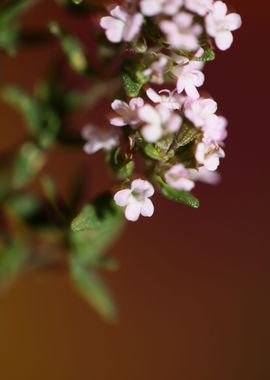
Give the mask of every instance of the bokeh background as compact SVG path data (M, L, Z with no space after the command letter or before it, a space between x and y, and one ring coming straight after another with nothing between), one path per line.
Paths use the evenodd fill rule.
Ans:
M108 380L266 380L270 378L270 320L269 177L269 18L270 4L265 0L256 3L245 0L235 0L233 4L242 15L244 23L242 29L235 33L235 43L230 51L218 54L216 61L207 67L207 88L219 103L221 112L230 119L230 134L226 148L227 157L222 164L223 183L216 187L201 185L195 190L202 203L200 210L192 210L157 197L155 201L157 207L154 218L129 225L122 237L110 251L121 260L121 271L105 276L116 294L121 316L116 326L107 325L77 296L67 276L62 273L45 272L29 275L19 280L11 290L0 297L0 378L4 380L76 380L81 379ZM47 60L53 49L41 47L35 51L30 48L22 51L16 59L0 59L0 83L16 82L31 89L34 80L44 74ZM1 150L9 147L23 135L21 118L8 107L0 105ZM65 178L64 167L79 165L75 154L63 150L52 156L48 170L54 175ZM61 15L51 1L45 1L26 17L27 22L34 26ZM107 186L108 180L93 161L91 176L95 178L94 191Z

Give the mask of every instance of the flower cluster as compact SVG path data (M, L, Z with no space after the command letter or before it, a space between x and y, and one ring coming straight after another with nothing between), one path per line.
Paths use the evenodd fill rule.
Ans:
M198 180L213 184L219 182L219 176L216 171L224 154L224 141L227 135L227 120L217 113L217 104L211 97L201 96L199 90L206 80L203 70L206 61L214 60L213 41L220 50L227 50L233 42L232 32L241 26L241 18L237 13L229 13L225 2L210 0L142 0L138 2L127 1L123 6L117 6L110 10L110 15L102 17L100 23L109 41L114 44L124 43L125 52L123 56L122 77L128 100L117 99L112 102L112 110L109 118L111 126L118 127L112 132L105 132L88 126L82 133L86 140L85 151L90 154L102 149L107 151L108 161L120 180L122 189L115 193L114 199L117 205L125 208L125 215L128 220L135 221L141 215L151 217L155 209L150 198L154 193L154 185L170 198L189 204L192 196L190 192ZM135 157L138 153L142 156L145 168L144 179L134 179Z

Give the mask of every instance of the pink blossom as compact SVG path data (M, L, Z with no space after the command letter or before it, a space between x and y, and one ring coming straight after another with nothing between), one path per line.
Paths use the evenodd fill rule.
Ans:
M211 123L215 113L217 110L217 104L214 100L210 99L204 99L200 98L202 99L194 100L188 99L185 104L185 115L189 120L193 122L196 127L202 127L206 125L207 123Z
M142 13L147 16L150 17L160 14L172 15L178 12L179 8L183 5L183 0L141 0L141 5L140 3Z
M166 34L168 41L171 46L176 49L184 49L190 51L196 51L199 47L198 37L202 32L202 27L198 24L193 24L193 16L189 13L185 12L181 12L174 16L172 20L164 20L160 22L160 28L162 32Z
M179 110L184 102L183 97L182 97L178 95L173 91L168 90L164 89L159 91L158 93L150 87L146 92L149 98L153 103L160 104L172 110Z
M147 181L140 179L132 181L131 188L118 191L115 195L114 199L117 205L121 207L125 207L125 216L127 220L132 221L137 221L140 215L147 217L151 217L154 212L154 207L152 202L149 198L153 196L154 192L154 189L151 183Z
M153 62L147 69L143 71L143 75L147 77L148 75L151 79L151 82L159 84L162 84L164 81L164 75L168 62L168 58L164 56L160 56L159 60Z
M213 4L213 0L185 0L185 5L187 9L191 11L196 13L201 16L205 16L208 12L212 10Z
M115 126L121 127L127 125L136 126L134 125L138 124L138 120L137 113L138 109L144 105L144 101L143 99L139 97L140 98L134 98L130 100L129 104L123 101L119 100L115 100L112 104L112 108L119 116L110 119L110 123Z
M195 156L198 163L204 165L205 168L210 171L215 171L218 167L220 163L220 158L224 158L225 156L224 150L216 143L203 141L197 145Z
M87 142L84 147L84 151L88 154L93 154L100 150L110 151L114 148L119 145L119 136L113 131L112 130L106 131L99 129L90 125L88 125L83 128L82 132L82 136Z
M110 11L111 16L106 16L101 18L100 23L101 27L105 30L106 35L109 41L113 43L118 43L122 41L130 42L139 34L143 21L143 17L140 13L132 14L128 13L122 6L117 6Z
M202 129L204 133L204 139L210 141L223 142L227 137L227 129L228 123L227 119L221 116L219 116L213 115L213 116L209 118L207 123L206 123Z
M197 99L201 96L196 88L202 86L205 80L205 76L200 70L201 66L201 62L190 61L189 63L182 66L180 65L174 67L172 71L174 75L178 78L177 81L177 91L180 95L184 90L188 96L193 99Z
M213 6L213 11L206 16L206 26L207 32L211 37L215 38L216 44L220 50L227 50L232 45L233 41L233 36L231 32L241 27L242 21L240 15L236 13L227 14L228 9L226 4L221 1L216 1Z
M190 179L194 181L198 181L211 185L216 185L220 183L221 179L221 177L219 173L215 171L215 172L207 170L205 167L201 167L197 170L193 169L189 169L189 173Z
M177 114L168 108L161 104L154 107L148 104L147 104L138 110L138 115L143 125L142 126L141 133L143 137L147 142L152 143L157 142L164 134L177 132L180 128L182 124L182 120L181 116Z
M180 190L191 191L194 187L195 185L193 181L189 179L189 173L187 169L181 164L177 164L173 166L165 173L165 179L168 184L172 187L178 190Z

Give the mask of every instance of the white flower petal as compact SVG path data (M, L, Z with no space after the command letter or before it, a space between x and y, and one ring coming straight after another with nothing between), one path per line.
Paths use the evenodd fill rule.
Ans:
M124 29L123 36L124 41L130 42L131 41L139 34L143 21L143 17L142 14L138 13L133 16L131 16L126 24Z
M161 97L156 91L151 88L147 89L146 93L149 99L153 101L155 103L160 103L162 99L161 98Z
M141 212L141 203L139 202L132 202L127 205L125 212L125 216L127 220L132 221L134 222L138 220Z
M231 32L229 31L222 31L218 33L215 39L216 44L220 50L224 51L230 48L233 42L233 36Z
M154 211L154 206L151 200L150 199L146 199L142 205L141 210L141 214L145 217L151 217L153 215Z
M141 108L138 111L138 115L140 119L144 122L152 124L160 124L160 120L159 115L155 108L150 105L146 104L148 105L145 105Z
M114 196L114 199L117 205L123 207L127 205L129 201L129 199L131 195L131 190L129 189L119 190Z
M140 179L138 179L133 181L131 186L131 190L137 192L135 193L140 193L147 197L147 198L153 196L154 192L154 188L152 184L148 181Z
M88 154L93 154L97 152L102 149L103 149L103 144L101 142L94 140L92 141L90 141L85 144L83 150L84 148L84 152Z
M236 30L240 28L242 24L242 20L240 15L236 13L231 13L226 16L226 23L228 23L228 25L231 31L232 31Z

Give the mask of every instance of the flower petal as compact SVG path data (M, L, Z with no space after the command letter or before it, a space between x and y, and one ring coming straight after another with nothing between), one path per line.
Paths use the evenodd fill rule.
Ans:
M138 180L134 180L131 185L131 190L142 194L147 198L153 196L154 192L154 188L152 184L148 181L140 179L136 179Z
M120 127L126 126L128 124L122 119L124 118L118 117L113 117L115 118L111 118L110 121L111 125L115 126Z
M131 190L129 189L125 189L117 192L114 196L114 200L118 206L124 207L125 206L128 204L130 196L131 196Z
M125 216L127 220L132 221L134 222L138 220L139 217L141 212L141 208L142 206L140 202L136 202L136 201L128 204L125 211Z
M154 206L151 200L150 199L146 199L143 204L141 208L141 214L145 217L151 217L153 215L154 211Z
M138 112L139 118L143 121L147 123L154 124L160 124L160 120L159 115L155 108L150 105L146 104L146 105L139 109Z
M224 51L230 48L233 42L233 36L231 32L229 31L222 31L218 33L215 39L216 44L220 50Z
M156 142L162 137L163 131L160 125L158 124L148 124L144 126L141 131L141 134L146 141L150 143L152 143Z
M154 89L150 88L148 89L147 89L146 93L149 99L153 101L152 102L156 103L160 103L162 99L161 98L161 97Z

